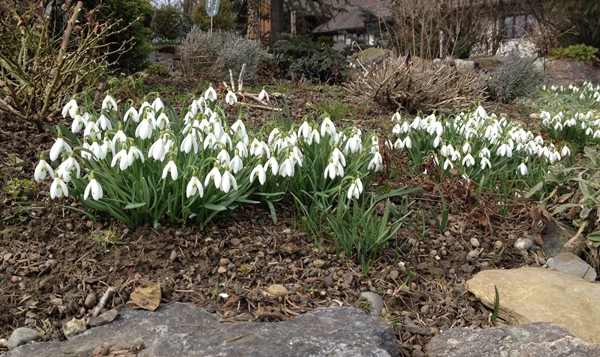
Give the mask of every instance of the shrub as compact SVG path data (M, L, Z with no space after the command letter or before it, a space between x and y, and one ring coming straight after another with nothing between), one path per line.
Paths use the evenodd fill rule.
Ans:
M439 112L450 113L467 106L471 103L480 101L484 99L485 83L476 71L458 71L457 68L444 65L437 67L416 61L408 62L405 58L387 60L380 66L373 64L366 68L346 85L346 89L356 96L362 96L394 111L402 109L414 114L419 112L430 113L435 111Z
M491 98L506 103L511 102L518 98L526 97L533 93L542 84L543 76L535 67L533 60L525 59L517 57L511 57L509 60L491 71L487 86L487 90Z
M235 26L233 13L231 9L232 7L230 0L220 0L219 12L213 18L213 29L228 30L233 30ZM193 8L191 15L194 25L198 26L201 30L208 31L211 29L211 20L206 13L205 8L206 0L200 0L197 6Z
M146 70L146 73L150 76L164 77L168 77L170 75L170 71L164 66L160 64L155 63L151 63Z
M152 19L151 26L153 34L153 38L167 40L175 40L185 35L186 25L184 15L177 9L171 6L167 6L156 10Z
M559 60L576 61L581 61L595 63L600 61L596 54L600 51L596 48L591 46L587 46L583 44L574 45L567 47L556 48L553 53L550 59L554 60L561 59Z
M345 74L347 67L347 62L340 53L330 48L322 47L313 42L308 38L282 34L277 42L273 45L272 50L274 57L283 73L286 73L289 79L299 80L305 78L315 83L330 83L328 84L342 83L345 79Z
M250 79L254 77L262 60L266 59L267 55L265 51L261 49L259 41L248 39L235 34L234 32L217 30L211 34L201 30L199 27L194 27L184 42L182 54L182 66L186 74L200 78L208 79L217 76L217 79L224 79L229 78L228 70L231 69L233 73L238 74L241 70L244 63L246 64L244 75L244 79Z

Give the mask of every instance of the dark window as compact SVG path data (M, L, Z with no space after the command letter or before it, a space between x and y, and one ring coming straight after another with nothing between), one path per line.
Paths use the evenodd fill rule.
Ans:
M505 34L505 38L519 38L532 33L532 25L536 22L535 18L531 15L515 15L513 16L509 16L504 19Z

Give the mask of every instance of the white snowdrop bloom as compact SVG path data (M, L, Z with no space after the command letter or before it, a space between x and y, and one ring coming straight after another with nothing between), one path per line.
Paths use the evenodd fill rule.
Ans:
M125 170L126 168L130 166L130 163L128 154L126 149L122 148L118 153L113 156L111 163L111 167L115 166L118 161L119 163L119 167L121 170Z
M399 124L395 124L392 130L392 133L396 135L400 135L401 133L401 125Z
M483 147L485 148L482 148L478 155L481 158L489 158L491 157L491 153L489 149L487 147Z
M89 150L91 150L94 156L97 160L101 160L105 159L107 153L103 149L103 147L99 144L97 140L94 140L91 145L90 144Z
M571 153L569 148L568 146L564 146L561 151L560 153L562 157L565 157L570 156Z
M141 160L142 163L144 163L144 159L145 160L143 155L139 148L138 148L134 145L132 145L129 149L128 153L127 154L129 158L130 165L132 165L134 161L138 159Z
M263 185L266 181L266 173L264 167L260 164L258 164L252 171L250 175L250 182L252 183L257 176L259 178L258 179L261 185Z
M336 177L343 177L344 175L344 168L340 163L330 162L326 168L324 172L324 177L326 178L328 177L333 180Z
M226 95L225 101L230 105L232 105L236 103L237 101L237 96L232 91L228 91L228 92Z
M125 114L123 121L126 122L130 119L131 119L135 122L139 122L139 114L134 107L130 107Z
M450 156L452 161L454 162L459 161L461 160L462 156L458 150L454 150L451 156Z
M433 147L436 148L439 146L442 140L443 139L439 136L436 136L433 142Z
M279 175L283 177L292 177L294 174L294 162L291 156L290 156L282 162L279 168Z
M164 168L162 174L162 179L166 179L167 175L171 174L170 175L173 181L176 181L178 177L178 170L176 165L174 161L170 160Z
M243 141L239 141L236 145L236 148L235 148L241 158L243 159L247 157L248 157L248 150L247 146Z
M269 96L265 89L263 88L260 93L259 92L258 99L259 101L263 101L264 98L268 103L269 99Z
M204 140L203 147L206 151L207 147L209 149L213 149L218 142L218 140L213 132L210 132Z
M239 119L231 126L231 130L235 133L240 135L241 136L247 134L245 124Z
M211 85L205 92L204 94L204 98L206 101L210 101L213 102L217 100L217 94L215 90Z
M435 134L438 136L442 136L444 131L442 123L440 122L434 121L430 126L428 130L428 133L431 135Z
M160 98L158 96L153 102L151 105L151 106L155 113L159 112L160 110L164 108L164 104Z
M520 174L524 176L527 175L528 171L528 169L525 163L523 161L518 167L518 172L519 170Z
M313 142L313 141L319 145L321 137L319 131L315 128L314 128L311 133L310 140L309 138L308 143L310 146Z
M497 155L501 156L512 157L512 150L509 144L505 143L504 143L498 148L497 153Z
M402 139L398 138L394 144L393 147L398 150L400 150L404 149L404 145Z
M359 198L363 191L363 186L362 182L359 177L353 180L353 181L349 188L347 195L347 198L350 199L353 197L357 199Z
M596 130L593 134L593 138L600 138L600 129L598 130Z
M446 170L453 169L454 167L452 161L448 158L445 159L443 167L445 171Z
M469 153L464 157L462 161L462 165L466 167L470 167L475 165L475 160L471 154Z
M231 150L233 145L232 142L231 138L228 133L224 133L218 138L218 142L223 146L230 150Z
M534 138L534 142L539 145L543 145L544 143L544 139L539 135L538 135Z
M163 161L168 151L166 150L164 141L162 137L161 137L153 143L149 149L148 154L149 159L150 157L154 159L154 160ZM187 153L189 153L189 151L186 152L185 150L181 149L181 151L183 151ZM182 145L183 147L183 143L182 141ZM196 148L197 150L197 146L196 144ZM184 141L185 143L185 138Z
M103 194L103 190L99 182L94 178L93 174L91 174L90 179L91 177L90 181L86 187L84 193L84 200L87 200L91 192L91 195L94 200L98 200L102 198Z
M122 128L118 127L120 128L118 130L110 141L110 147L112 152L116 152L118 148L120 148L122 148L126 142L128 138L127 135L123 132ZM117 148L117 143L121 145Z
M448 145L442 145L440 152L442 155L443 156L453 156L455 150L451 144L446 144Z
M489 117L486 111L482 106L478 106L474 113L475 117L483 119L488 119Z
M116 101L109 95L107 95L104 99L102 103L102 109L109 109L107 110L117 111L118 108L117 105Z
M271 156L269 147L268 146L264 141L260 141L255 138L252 142L250 146L250 155L257 156L264 156L269 157Z
M190 180L187 185L186 188L186 197L189 198L193 196L197 193L202 198L204 194L204 192L202 184L196 175L194 175Z
M344 152L345 154L352 153L356 153L361 151L362 149L362 141L360 135L352 135L346 142L346 144L344 148Z
M397 113L394 113L391 120L392 122L395 121L400 122L402 120L401 117L400 113L399 112L395 112Z
M308 140L310 137L312 133L312 129L308 121L304 120L303 122L298 129L297 133L298 137L303 137Z
M98 118L97 125L103 130L112 130L112 125L108 118L104 115L103 114Z
M463 144L462 149L463 153L466 154L470 154L471 152L471 144L467 141Z
M410 136L407 136L407 137L403 139L403 144L405 148L411 148L412 146L412 142Z
M72 150L68 143L66 143L62 137L62 134L59 133L58 137L55 142L51 148L49 156L51 161L55 161L61 153L65 154L69 154L73 151Z
M144 118L136 128L135 132L135 136L144 140L151 137L152 135L153 130L153 126L151 122L146 118Z
M207 188L212 180L216 188L219 188L221 185L222 176L217 165L215 165L212 170L208 173L205 179L204 184L205 188L206 186Z
M481 169L484 170L485 170L487 166L487 168L491 168L492 166L490 160L486 157L481 157L481 163L480 161Z
M267 143L272 144L273 144L275 140L279 139L281 135L281 131L277 128L275 128L270 132Z
M372 154L379 153L380 150L379 145L379 141L377 136L373 135L372 137L371 135L371 142L370 153Z
M50 193L51 199L53 199L58 198L63 196L68 197L68 187L66 183L55 173L55 176L52 184L50 189Z
M166 114L163 112L161 112L161 113L156 120L156 127L162 130L163 129L167 126L167 128L170 122L170 121Z
M376 172L381 170L382 169L383 159L380 153L378 152L377 151L374 155L373 159L369 162L368 166L368 170L373 170Z
M78 113L78 105L76 101L77 100L72 99L66 103L62 110L62 114L63 118L65 118L68 113L69 115L74 120Z
M269 171L269 167L271 169L271 173L274 175L276 175L279 171L279 164L274 156L271 156L267 161L264 166L265 170Z
M228 193L232 187L234 191L235 191L239 190L238 189L237 181L236 181L235 177L231 174L229 170L225 170L225 171L222 176L220 188L220 190L224 192L224 193Z
M554 130L558 131L562 131L563 129L563 124L562 126L561 122L556 122L554 125Z
M95 138L93 137L100 139L101 137L101 133L100 129L94 121L88 121L85 127L83 137L86 138Z
M81 171L79 163L77 161L74 156L74 152L72 152L68 158L59 165L59 169L64 173L65 173L69 176L62 176L64 177L66 182L70 182L70 174L74 169L76 173L76 178L80 178L80 173Z
M43 159L40 159L40 161L36 167L34 173L34 178L36 181L40 181L44 179L48 173L50 177L54 177L54 171L50 165Z
M416 129L416 130L420 129L421 124L422 120L418 115L413 121L411 124L412 129Z
M292 150L290 155L292 160L294 161L294 164L298 164L301 168L302 167L303 157L303 155L300 149L296 146L294 146Z
M229 153L224 149L222 149L218 154L216 159L220 166L228 166L231 160L230 157Z
M340 148L335 147L331 155L331 161L332 159L333 163L338 164L338 163L344 166L346 165L346 161L344 156L342 152L338 149Z
M81 115L75 115L75 116L72 123L71 130L74 133L78 133L86 124L86 123Z
M325 117L327 118L324 118L322 124L321 123L320 133L323 137L327 134L331 135L332 136L336 134L336 130L335 126L329 117Z

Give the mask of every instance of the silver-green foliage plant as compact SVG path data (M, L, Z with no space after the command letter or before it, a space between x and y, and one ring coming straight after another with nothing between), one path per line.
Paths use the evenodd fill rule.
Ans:
M267 58L267 53L262 49L259 41L249 39L239 35L232 31L228 31L216 30L211 33L203 31L195 26L187 36L183 44L182 59L182 65L186 74L197 78L222 77L221 79L229 78L229 69L235 74L239 74L245 63L244 79L252 79L257 72L261 62Z
M107 212L132 227L149 220L157 226L166 215L173 221L194 221L204 228L218 213L234 211L239 205L277 200L302 182L304 189L310 192L329 189L359 198L364 187L356 188L360 179L368 180L373 172L382 169L377 137L362 139L359 128L348 128L352 135L336 131L329 118L324 118L322 123L311 130L304 130L309 124L287 130L276 127L269 133L255 133L246 129L240 109L236 118L227 118L224 105L235 105L238 96L229 90L224 101L218 101L216 91L211 87L179 116L158 98L151 103L145 102L138 108L127 105L119 106L111 96L106 96L101 106L83 107L73 99L63 109L63 115L71 117L73 121L70 128L59 124L57 139L51 148L43 153L35 172L35 179L39 181L49 175L52 180L50 195L52 199L64 196L71 196L82 201L86 207ZM59 165L51 165L44 159L47 155L51 162L59 161ZM310 178L316 171L319 181Z
M518 98L526 97L535 92L542 83L543 77L542 73L535 66L533 60L526 59L514 56L507 61L491 71L487 86L487 90L491 98L506 103L511 102Z

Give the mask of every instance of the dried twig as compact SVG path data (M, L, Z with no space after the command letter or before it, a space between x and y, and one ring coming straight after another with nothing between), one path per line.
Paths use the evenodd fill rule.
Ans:
M116 291L113 287L109 287L94 310L92 314L92 317L96 317L101 313L99 312L103 309L107 302L110 298Z

